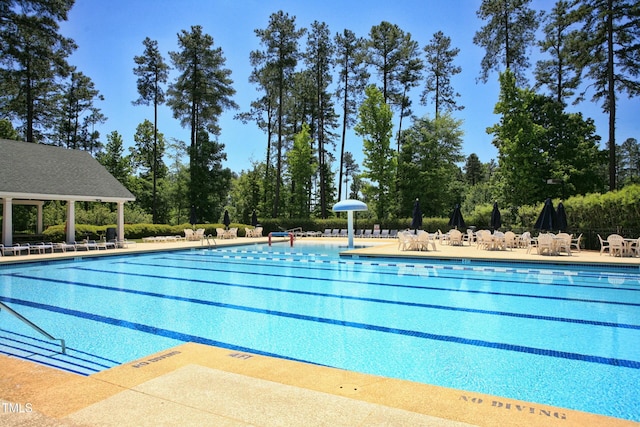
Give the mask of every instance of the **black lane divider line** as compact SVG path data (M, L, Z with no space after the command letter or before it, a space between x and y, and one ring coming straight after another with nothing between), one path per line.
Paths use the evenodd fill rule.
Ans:
M550 321L629 329L640 329L640 325L626 324L589 320L507 312L455 307L431 304L385 300L373 298L349 296L287 289L280 289L255 285L235 284L224 282L194 279L176 278L164 276L151 276L153 278L167 279L190 283L192 282L217 286L245 288L273 292L278 292L317 297L342 299L420 308L453 311L529 319ZM75 286L130 293L165 297L165 294L157 294L134 290L117 288L101 285L38 277L15 274L16 277L32 280L65 284ZM116 274L132 276L150 277L149 275L138 273L126 273L87 269L91 271L112 274Z
M364 283L358 280L297 276L250 271L244 271L242 272L232 272L238 274L251 275L263 277L266 276L280 278L294 278L324 282L336 282L361 285L368 286L366 285L396 288L439 291L459 293L505 296L525 298L544 299L559 301L571 301L585 303L591 303L610 304L627 306L640 307L640 303L600 300L595 300L575 298L551 296L513 293L463 289L455 289L439 287L395 284L391 284L382 282L371 282ZM229 270L223 270L198 267L178 266L162 265L161 267L179 269L208 271L227 272ZM156 275L149 275L141 273L132 273L128 272L122 274L143 276L142 277L173 279L172 277ZM78 267L75 269L98 272L113 273L108 271L83 267ZM140 265L150 267L160 267L156 264L138 263L132 263L129 265ZM201 281L206 283L226 284L223 282L217 282ZM200 282L197 278L189 281ZM112 272L116 274L120 272Z
M441 341L459 344L539 355L635 369L640 369L640 362L631 360L589 355L584 354L493 342L482 340L471 340L464 338L381 326L312 316L301 315L272 310L267 310L241 306L201 301L205 304L256 313L346 327L413 337L429 340ZM187 342L191 341L220 347L231 348L238 351L245 351L260 354L266 353L237 346L227 347L229 344L198 336L109 317L49 305L11 298L2 298L6 301L20 305L42 309L124 327L157 335L168 337ZM289 358L290 357L271 354L266 354L270 356ZM187 299L174 297L178 299Z
M541 286L577 288L598 289L613 291L625 291L640 292L640 287L621 287L601 286L588 284L552 283L547 284L535 284ZM453 268L441 268L430 266L422 267L425 271L436 270L438 278L460 279L460 276L447 275L446 272L457 270ZM494 282L523 284L522 281L501 278L499 279L473 276L475 277L465 277L465 280L476 281L490 281ZM265 263L242 262L232 258L218 257L227 261L234 265L244 265L273 267L273 265ZM213 263L213 261L199 259L185 255L183 258L175 257L162 257L162 259L179 261L185 260L209 263ZM600 276L575 276L560 274L543 274L553 278L598 277ZM374 271L367 271L364 273L374 273L383 276L399 277L396 272ZM312 270L340 272L338 268L324 268L317 266L313 266ZM311 262L305 266L293 265L286 266L287 268L309 270L309 264L315 264ZM156 266L159 264L143 263L137 263L129 261L125 261L120 264L145 265ZM640 280L639 276L624 276L614 275L615 278L625 278L631 280ZM421 277L421 274L407 273L403 273L404 276L417 277ZM505 271L508 273L525 274L514 269L514 271ZM467 272L479 272L478 270L468 269L460 269ZM217 271L224 272L229 271L224 269L212 269L209 271ZM527 274L540 274L539 271L532 271ZM320 261L321 264L333 264L330 262ZM368 264L356 263L356 265L368 266ZM412 264L410 268L416 268ZM347 262L341 261L342 265ZM495 274L496 271L489 271ZM498 271L498 273L503 273L503 271ZM390 264L383 264L391 266Z

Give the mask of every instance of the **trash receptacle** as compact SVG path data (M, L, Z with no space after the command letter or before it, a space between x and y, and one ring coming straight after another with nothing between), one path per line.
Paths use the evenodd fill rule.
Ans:
M106 241L111 241L115 240L117 235L116 232L116 228L111 227L106 229Z

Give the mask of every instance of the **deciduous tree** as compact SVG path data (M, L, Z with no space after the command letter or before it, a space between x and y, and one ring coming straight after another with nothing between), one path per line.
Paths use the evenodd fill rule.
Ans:
M365 188L365 194L372 203L378 220L386 220L390 214L395 211L393 204L395 198L394 187L397 164L397 153L391 148L390 143L392 132L392 113L390 108L384 101L383 94L374 85L370 85L365 90L366 97L359 109L359 120L354 129L357 134L363 137L363 148L364 156L363 165L366 169L362 176L369 179L371 184Z

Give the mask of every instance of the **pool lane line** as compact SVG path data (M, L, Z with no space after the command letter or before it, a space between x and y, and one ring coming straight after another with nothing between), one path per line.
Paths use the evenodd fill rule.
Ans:
M209 285L250 289L272 292L277 292L316 297L341 299L420 308L463 312L538 320L552 321L568 323L638 330L640 325L625 324L581 319L563 318L559 317L475 309L455 307L431 304L401 301L396 301L346 295L341 295L289 289L281 289L256 285L236 284L225 282L198 279L176 278L138 273L125 273L100 270L83 269L106 274L115 274L141 277L173 280L190 283L194 282ZM145 295L150 294L163 296L164 294L149 293L145 291L118 288L101 285L34 276L29 276L16 273L14 277L32 280L41 281L114 291ZM177 295L176 298L184 298Z
M435 263L431 260L420 260L412 259L406 263L395 258L384 261L376 261L356 259L345 260L344 258L332 259L311 260L308 262L315 262L327 264L360 265L377 267L381 266L400 267L404 266L432 268L436 270L459 270L476 272L521 273L538 274L542 273L561 277L584 277L600 279L603 275L602 270L588 271L590 266L581 264L564 266L564 270L559 271L560 266L552 264L547 268L541 268L538 262L534 267L526 264L515 266L510 263L506 266L497 266L493 263L489 265L473 265L444 263ZM248 259L256 259L252 257L242 257L242 254L231 256L225 255L216 250L199 255L193 255L192 252L186 253L175 253L170 256L155 257L158 259L197 259L201 261L203 257L213 257L225 259L243 258ZM633 272L622 273L618 271L609 271L605 273L616 278L627 278L631 280L638 280L640 276L634 268ZM263 257L259 259L267 259L286 260L282 258L270 256L270 258ZM566 267L580 268L578 271Z
M602 286L591 284L581 284L559 283L537 284L541 286L566 287L572 289L579 288L609 290L614 291L621 291L640 292L640 287L622 287ZM430 266L418 267L419 268L424 268L425 271L436 270L439 278L459 279L461 277L444 274L442 272L457 270ZM244 262L231 258L221 258L227 261L232 261L226 264L274 267L270 264L263 264L252 262ZM559 274L549 274L543 273L543 275L555 278L580 277L597 277L595 276L579 276ZM144 265L151 266L160 266L165 267L165 265L127 261L123 261L118 264ZM394 272L376 271L366 271L363 273L373 273L387 276L398 277L398 274ZM486 281L491 280L485 277L474 276L472 277L465 277L465 280L478 281ZM504 283L511 283L522 284L523 281L502 279L491 281L498 281ZM314 266L313 269L320 271L334 271L338 272L341 270L334 268L322 268ZM309 270L309 266L290 265L286 268ZM206 271L228 272L230 270L220 269L205 269L201 267L194 268ZM615 275L614 278L623 278L631 280L639 280L638 277L623 276ZM181 261L185 259L174 257L164 257L161 259ZM405 273L404 276L421 277L420 274ZM524 272L507 270L505 273L525 274ZM203 260L199 260L189 256L186 260L203 262ZM531 271L526 274L540 274L539 272ZM479 270L470 269L465 271L475 272ZM205 263L212 263L213 261L204 260ZM319 264L329 264L322 260ZM416 268L413 264L410 268ZM355 264L358 265L369 265L367 264ZM64 268L75 268L67 266ZM250 274L250 272L239 272Z
M292 357L280 354L268 352L248 347L240 346L190 334L183 333L166 329L129 321L66 308L52 305L33 302L15 298L0 297L1 300L15 304L38 309L89 320L129 329L176 340L183 343L190 342L194 342L228 349L236 351L245 352L299 362L308 363L321 366L327 366L316 362Z
M20 354L7 352L0 349L0 353L10 356L33 362L45 364L45 365L65 370L82 375L87 375L86 373L70 368L68 368L58 365L46 361L48 359L56 361L63 365L68 365L78 367L94 373L100 370L66 360L58 358L59 353L55 354L46 354L35 351L26 351L22 348L7 344L3 344L3 347L7 348L11 348L18 351L29 353L29 356L21 356ZM31 346L52 353L56 351L36 346ZM35 358L37 356L45 359L45 361ZM104 366L105 370L112 366ZM104 365L94 364L100 366Z
M198 300L191 300L192 302L255 313L339 326L400 335L429 340L441 341L464 345L517 352L607 365L635 369L640 369L640 361L588 355L577 353L502 343L444 335L374 325L357 322L345 321L321 317L302 315L278 311ZM50 305L12 298L1 298L11 303L97 321L174 339L185 342L189 341L241 351L298 361L313 363L308 361L275 354L249 348L228 344L202 337L115 318ZM185 298L179 298L179 300L190 300Z
M72 347L66 346L66 350L71 350L76 353L88 356L95 359L99 359L105 362L112 364L121 364L122 362L114 360L98 355L80 350ZM5 333L24 338L37 342L50 344L51 341L44 340L39 338L26 335L17 332L4 329L0 328L0 333ZM91 360L76 356L71 357L101 366L107 366ZM34 345L24 341L20 341L12 338L11 340L29 345ZM10 338L4 337L6 339ZM41 348L45 347L38 347Z
M458 289L421 285L408 285L370 281L364 284L361 280L300 276L292 276L275 273L270 273L254 271L233 271L233 273L253 276L283 278L293 278L323 282L336 282L360 285L367 285L385 287L424 290L490 295L517 297L523 298L544 299L559 301L569 301L589 303L611 304L636 307L640 307L640 303L629 302L625 301L595 300L554 296L530 294L488 291L469 289ZM150 267L158 267L189 270L197 270L211 272L229 272L229 270L187 266L175 266L144 263L126 262L127 265L136 265ZM73 268L78 270L118 274L120 272L114 272L86 267L77 266ZM157 278L170 278L169 276L149 275L128 272L122 274L139 275L144 277ZM511 281L506 283L515 283L522 284L522 282ZM464 280L479 281L482 279L470 279ZM440 279L444 276L438 276ZM199 279L191 279L196 281Z

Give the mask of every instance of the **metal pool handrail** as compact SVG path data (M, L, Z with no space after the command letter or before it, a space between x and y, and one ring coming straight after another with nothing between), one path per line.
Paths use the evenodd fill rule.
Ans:
M36 331L50 340L55 341L60 341L61 350L62 354L66 354L66 349L65 340L53 337L53 336L25 317L8 306L4 303L0 301L0 310L4 309L10 314L11 314L32 328Z

